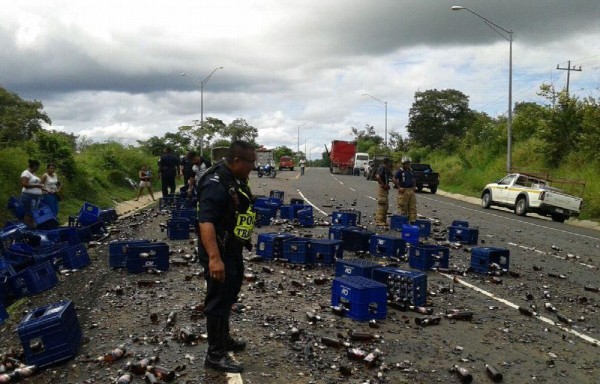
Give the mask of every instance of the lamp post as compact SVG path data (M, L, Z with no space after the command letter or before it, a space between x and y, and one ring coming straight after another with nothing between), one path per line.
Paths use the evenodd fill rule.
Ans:
M306 124L311 122L312 121L307 121L298 125L297 143L297 153L299 154L300 136L300 127Z
M387 104L388 106L387 102L366 93L361 95L370 97L378 102L383 104L385 108L385 135L384 144L387 148Z
M507 153L506 168L508 174L511 170L512 136L512 54L513 32L512 30L507 30L488 19L465 7L461 6L452 6L450 10L456 11L465 10L469 12L483 20L485 24L502 37L509 42L509 74L508 97L508 108L507 131Z
M181 73L180 76L187 76L191 78L194 82L200 86L201 94L201 111L200 128L202 131L203 127L203 96L204 88L206 84L214 73L218 70L224 68L222 67L217 67L203 80L201 81L192 76L185 73ZM200 144L200 155L204 154L203 153L203 148L202 137L201 135Z

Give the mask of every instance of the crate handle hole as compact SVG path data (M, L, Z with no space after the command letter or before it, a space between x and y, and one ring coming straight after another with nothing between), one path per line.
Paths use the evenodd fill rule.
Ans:
M38 338L30 340L28 345L31 352L35 354L37 354L41 353L45 351L45 346L41 338Z

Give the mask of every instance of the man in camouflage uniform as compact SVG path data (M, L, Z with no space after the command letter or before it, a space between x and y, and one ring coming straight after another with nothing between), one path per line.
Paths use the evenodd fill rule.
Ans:
M376 225L381 226L387 226L387 215L389 203L388 200L389 188L390 190L389 181L390 181L392 164L390 158L385 158L376 172L375 178L378 183L377 190L377 198Z
M416 201L416 181L411 167L410 166L411 160L406 157L402 159L402 167L395 173L393 180L394 184L398 190L397 204L400 215L408 216L409 223L414 224L417 218Z

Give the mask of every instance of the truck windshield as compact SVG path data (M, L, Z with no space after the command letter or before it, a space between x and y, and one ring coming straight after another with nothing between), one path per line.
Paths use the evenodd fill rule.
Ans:
M368 155L357 155L357 160L366 161L370 160L369 159Z
M515 177L515 175L509 175L505 177L498 182L499 185L509 185Z

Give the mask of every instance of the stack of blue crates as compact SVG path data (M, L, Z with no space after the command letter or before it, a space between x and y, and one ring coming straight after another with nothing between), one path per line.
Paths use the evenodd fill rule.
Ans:
M44 230L25 231L24 233L30 237L38 237L40 245L46 241L54 243L61 243L66 242L72 245L80 244L82 241L79 235L77 228L72 226L68 226L66 227L58 227L54 229Z
M192 227L194 227L196 224L197 217L197 213L196 209L192 208L185 208L183 209L173 209L171 212L171 218L174 219L187 219L188 221L188 225Z
M125 240L121 241L117 241L109 243L109 268L126 268L126 251L128 246L144 244L148 244L151 242L148 240Z
M452 226L448 228L448 240L452 242L461 242L459 243L474 245L478 243L478 236L479 232L478 229L460 226Z
M256 214L255 225L258 227L265 226L269 226L271 223L271 219L275 218L274 217L272 208L262 207L254 207L254 210Z
M419 235L420 229L418 226L405 224L406 225L402 225L402 239L404 239L408 244L415 245L419 244Z
M368 260L362 259L346 259L342 260L337 260L335 264L335 276L341 276L345 275L350 276L360 276L368 278L372 278L372 271L376 268L380 267L380 265L374 262Z
M287 219L291 220L296 218L297 216L297 211L304 208L304 205L297 204L293 204L285 205L286 204L279 206L279 215L281 219Z
M300 226L305 227L310 227L314 226L314 224L313 207L308 205L309 206L303 206L303 208L297 211L297 218L300 225Z
M341 229L341 239L343 242L344 250L357 252L360 251L368 251L369 249L370 237L376 233L362 228L357 229L353 227L346 227Z
M329 239L311 239L310 242L311 243L310 250L312 259L314 263L322 264L326 265L330 265L334 264L337 259L343 259L343 243L341 240Z
M402 226L405 225L409 224L408 220L408 216L402 215L392 215L390 219L390 229L400 231L402 230Z
M415 223L415 225L419 227L419 236L425 238L429 237L431 234L431 221L429 220L421 219L417 219Z
M388 301L393 303L417 306L422 306L426 304L427 292L427 276L424 272L408 271L396 268L378 268L373 270L372 276L374 280L386 284L388 295Z
M173 240L185 240L190 238L189 220L184 218L179 218L175 219L171 219L167 220L167 235L168 239Z
M487 274L487 273L499 270L500 272L509 270L510 251L504 248L488 247L473 247L471 251L471 262L470 266L472 271L478 273ZM491 268L492 264L496 264L496 268Z
M310 248L310 243L309 239L303 238L292 238L282 242L283 248L283 258L287 260L290 264L312 264L313 262L311 255Z
M290 200L290 204L293 205L304 205L304 200L299 198L291 198Z
M283 241L290 239L295 238L295 236L291 234L287 233L264 233L262 234L258 234L256 249L256 253L257 255L270 260L277 258L283 258Z
M406 251L406 241L401 238L388 235L373 235L370 239L369 253L374 256L383 257L400 257L404 255Z
M410 247L409 252L409 264L411 268L422 270L430 270L434 268L448 268L449 264L449 248L437 245L423 244Z
M34 295L49 289L58 284L58 279L56 273L49 261L32 266L9 277L12 291L17 298Z
M385 319L387 312L387 288L385 284L360 276L341 276L334 279L332 285L332 291L331 306L343 306L346 310L346 315L351 318L358 321L366 321L374 319Z
M154 269L162 271L169 271L169 245L166 243L157 242L153 243L131 244L126 247L126 268L129 273L141 273L150 269Z
M357 214L354 212L337 211L332 213L332 223L333 225L356 226L357 224Z
M73 358L76 354L83 340L81 329L77 316L74 305L71 301L62 301L57 303L39 307L31 311L19 324L17 332L25 354L26 363L41 368Z
M328 234L328 238L331 239L341 240L342 238L342 230L352 228L360 231L361 227L354 226L338 225L333 225L329 227Z
M78 244L76 245L68 246L65 248L65 252L62 259L62 264L58 264L58 269L80 269L90 264L91 261L86 246L83 244Z

